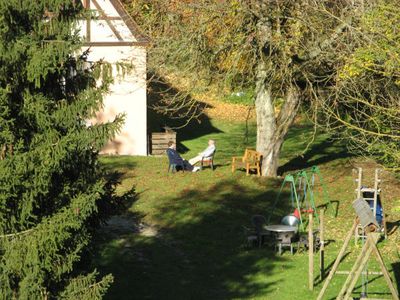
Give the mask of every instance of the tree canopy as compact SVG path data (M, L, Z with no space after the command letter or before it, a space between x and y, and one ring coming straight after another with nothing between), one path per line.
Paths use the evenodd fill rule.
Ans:
M330 81L337 55L336 41L354 17L360 13L360 1L316 1L312 0L292 1L244 1L234 0L212 1L178 1L158 0L149 2L138 0L132 0L131 5L133 15L153 38L154 42L149 54L149 70L154 74L176 74L171 78L183 77L191 83L191 87L200 87L218 85L220 90L241 90L245 88L253 89L257 119L257 150L263 154L263 175L276 176L278 167L281 146L302 102L307 99L316 82Z
M372 155L388 166L395 167L399 159L398 140L399 133L398 114L398 28L396 21L399 15L396 2L391 0L381 0L366 2L361 0L349 1L256 1L225 0L219 1L179 1L159 0L151 1L131 0L130 2L134 16L155 40L149 56L151 74L162 74L164 78L173 73L171 80L181 77L190 82L191 89L201 89L217 84L221 93L253 88L258 125L257 149L264 154L264 174L275 175L278 165L280 147L300 105L313 107L315 121L348 141L350 150L365 155Z
M328 93L329 97L320 102L324 113L322 122L338 132L347 140L351 150L363 155L372 155L388 167L397 170L400 154L399 142L400 136L399 94L400 90L400 76L399 72L400 62L400 10L396 1L386 0L379 0L365 7L365 12L356 27L351 29L352 38L351 43L352 47L343 48L336 68L334 88ZM346 40L341 42L350 45Z

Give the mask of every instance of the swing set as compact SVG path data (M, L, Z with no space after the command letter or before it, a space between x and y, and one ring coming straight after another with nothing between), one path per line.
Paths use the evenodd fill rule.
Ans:
M314 195L314 189L317 179L322 188L322 196L326 205L331 205L331 202L328 197L323 179L318 166L312 166L314 167L300 171L294 175L290 174L286 175L283 181L267 220L268 225L270 223L270 219L274 212L277 204L282 199L282 193L288 184L290 191L290 205L293 210L293 215L299 219L299 224L301 229L304 230L304 223L302 215L305 214L313 214L318 223L319 218L315 204Z

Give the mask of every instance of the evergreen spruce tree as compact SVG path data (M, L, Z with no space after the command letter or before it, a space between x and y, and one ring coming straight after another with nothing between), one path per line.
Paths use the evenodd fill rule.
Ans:
M89 126L87 122L102 105L102 96L110 83L106 64L88 65L85 61L85 53L81 53L81 43L78 32L79 21L86 17L80 0L0 0L0 198L0 299L100 299L113 279L110 274L99 280L95 271L89 274L80 274L75 267L90 243L94 228L105 218L108 210L114 206L113 186L104 176L98 163L98 151L119 129L123 120L120 116L112 123Z

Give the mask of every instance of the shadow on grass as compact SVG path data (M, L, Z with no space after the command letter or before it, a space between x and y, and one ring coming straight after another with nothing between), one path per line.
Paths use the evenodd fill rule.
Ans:
M101 161L103 168L108 171L121 170L132 169L136 167L136 162L132 160L132 156L123 156L105 155L101 155Z
M323 209L325 210L325 212L336 218L338 215L340 206L340 202L341 201L337 200L328 199L328 201L322 204L320 204L316 207L318 210ZM324 200L325 202L325 199Z
M150 81L148 88L148 111L147 109L148 129L149 133L154 132L164 132L164 127L172 127L177 133L177 148L178 152L184 153L189 150L180 142L187 140L195 139L211 133L220 133L221 131L212 125L209 117L202 112L208 106L205 102L196 101L189 95L168 84L164 79L156 75L157 80ZM151 73L149 77L154 77Z
M245 246L244 225L249 227L251 215L266 213L276 195L274 191L266 188L264 192L246 187L231 180L226 180L212 186L208 190L190 189L183 190L179 195L159 200L159 206L155 207L151 217L163 226L154 226L143 224L140 216L128 213L125 217L128 222L125 231L105 231L99 238L95 266L103 273L113 273L115 280L108 293L106 299L217 299L250 298L256 296L268 297L278 283L277 279L268 279L268 275L272 273L276 265L286 261L285 257L278 256L272 251L265 248L248 250ZM274 212L281 215L288 207L280 207ZM128 223L135 221L136 227Z
M324 269L324 276L325 277L321 278L321 274L317 275L314 279L315 280L314 282L315 286L316 286L320 284L325 280L327 280L327 278L337 258L336 255L331 262L330 261L329 265L326 265ZM340 262L342 262L352 253L350 252L346 252L343 256ZM330 243L334 243L337 241L333 240L327 240L325 244L326 245L328 245Z
M391 264L392 270L393 270L394 278L392 277L394 285L397 286L397 291L399 291L400 287L400 262L396 262ZM368 296L382 296L386 299L392 295L389 291L385 292L378 291L374 290L369 290L368 292ZM375 281L384 277L384 275L376 275L371 278L368 279L368 284L370 284ZM362 289L362 285L357 285L359 286L356 286L353 292L354 293L361 293Z
M397 262L392 264L392 267L394 275L394 282L397 286L397 291L400 291L400 262ZM400 260L400 257L398 257L399 258Z
M296 156L283 165L279 167L278 174L282 175L286 172L302 169L309 168L314 165L318 165L330 162L338 159L349 158L354 156L347 151L346 147L339 141L328 139L321 140L323 141L313 143L313 144L304 155L300 156ZM288 138L301 132L305 129L301 127L293 127L290 132Z
M398 220L394 222L388 222L386 223L387 229L387 233L389 236L393 234L396 230L397 231L400 225L400 220Z

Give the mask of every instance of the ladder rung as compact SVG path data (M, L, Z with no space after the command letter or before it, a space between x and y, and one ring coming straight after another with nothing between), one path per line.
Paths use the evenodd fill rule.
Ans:
M375 192L380 193L381 189L368 188L364 187L360 189L362 193L363 192Z

